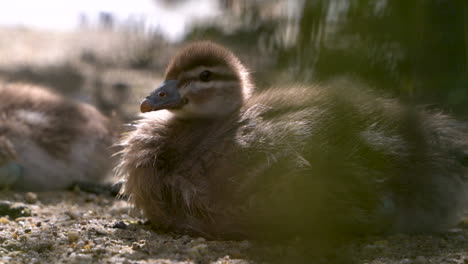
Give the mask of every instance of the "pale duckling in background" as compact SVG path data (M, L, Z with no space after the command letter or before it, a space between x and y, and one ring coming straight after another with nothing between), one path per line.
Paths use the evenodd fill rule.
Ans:
M172 60L167 69L164 83L150 94L141 104L142 118L121 142L120 160L116 172L126 180L123 193L129 196L132 203L156 226L213 238L259 238L263 239L294 236L317 237L339 237L357 234L399 232L419 233L444 230L457 222L466 203L468 138L468 129L448 116L402 105L394 100L384 98L353 82L338 81L322 85L280 87L254 92L248 71L231 51L211 42L197 42L186 47Z
M28 191L43 191L64 189L78 182L90 182L95 183L102 182L109 174L108 172L111 166L111 146L115 137L113 127L110 120L101 114L93 107L89 105L72 101L41 87L23 84L0 84L0 185L5 188Z

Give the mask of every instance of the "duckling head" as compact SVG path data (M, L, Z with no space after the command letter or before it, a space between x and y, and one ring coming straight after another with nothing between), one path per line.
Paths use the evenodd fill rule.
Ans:
M141 113L165 109L171 111L175 116L187 118L217 118L226 116L237 110L250 95L252 87L248 71L231 51L211 42L198 42L189 45L176 55L167 68L164 82L149 95L141 104Z

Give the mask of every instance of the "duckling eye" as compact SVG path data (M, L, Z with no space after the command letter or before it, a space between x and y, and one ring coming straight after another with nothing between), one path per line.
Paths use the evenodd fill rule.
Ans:
M167 96L166 92L159 92L158 95L159 97L163 98Z
M211 80L212 74L210 71L206 70L202 72L201 72L199 76L200 80L204 82L207 82Z

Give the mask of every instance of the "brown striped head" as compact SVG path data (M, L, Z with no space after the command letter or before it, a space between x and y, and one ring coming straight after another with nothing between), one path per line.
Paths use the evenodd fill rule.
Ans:
M179 116L188 117L204 117L213 118L225 116L231 113L240 107L245 100L250 96L252 87L248 72L235 55L227 49L211 42L197 42L187 46L173 58L166 71L165 80L162 85L152 92L141 105L141 111L146 112L167 109Z

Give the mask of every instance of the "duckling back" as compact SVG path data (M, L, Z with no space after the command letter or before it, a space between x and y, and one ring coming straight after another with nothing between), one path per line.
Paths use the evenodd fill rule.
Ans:
M62 189L68 187L74 182L83 181L99 182L103 180L108 174L110 163L110 147L112 143L113 133L110 121L91 106L69 100L40 87L22 84L3 84L0 88L0 136L6 144L10 146L11 157L4 161L2 166L4 173L0 174L3 178L7 174L16 175L16 179L11 187L18 190L34 190L38 191ZM12 169L16 167L20 168L17 172Z
M120 143L123 147L117 173L126 179L125 192L153 223L161 227L217 238L260 238L293 236L298 235L328 237L369 233L439 231L455 223L466 204L468 137L468 129L460 123L445 115L404 106L395 101L377 95L367 89L352 83L341 82L328 85L279 88L271 88L252 96L241 109L224 119L180 119L165 111L146 114Z
M359 234L366 233L399 232L414 233L440 231L456 223L467 204L467 174L466 159L468 152L468 131L467 126L445 115L401 104L394 100L388 99L371 91L363 85L344 81L337 81L327 85L285 90L272 90L264 92L250 102L249 110L264 104L271 107L260 111L253 120L258 119L255 133L246 133L248 150L245 154L252 152L247 161L262 164L272 164L270 168L259 174L258 185L268 184L255 200L265 203L253 212L252 219L265 217L262 222L267 223L267 230L284 230L284 224L289 222L287 233L296 227L295 233ZM253 193L249 182L245 193ZM273 146L262 142L274 142ZM256 229L263 229L263 225L258 225Z

